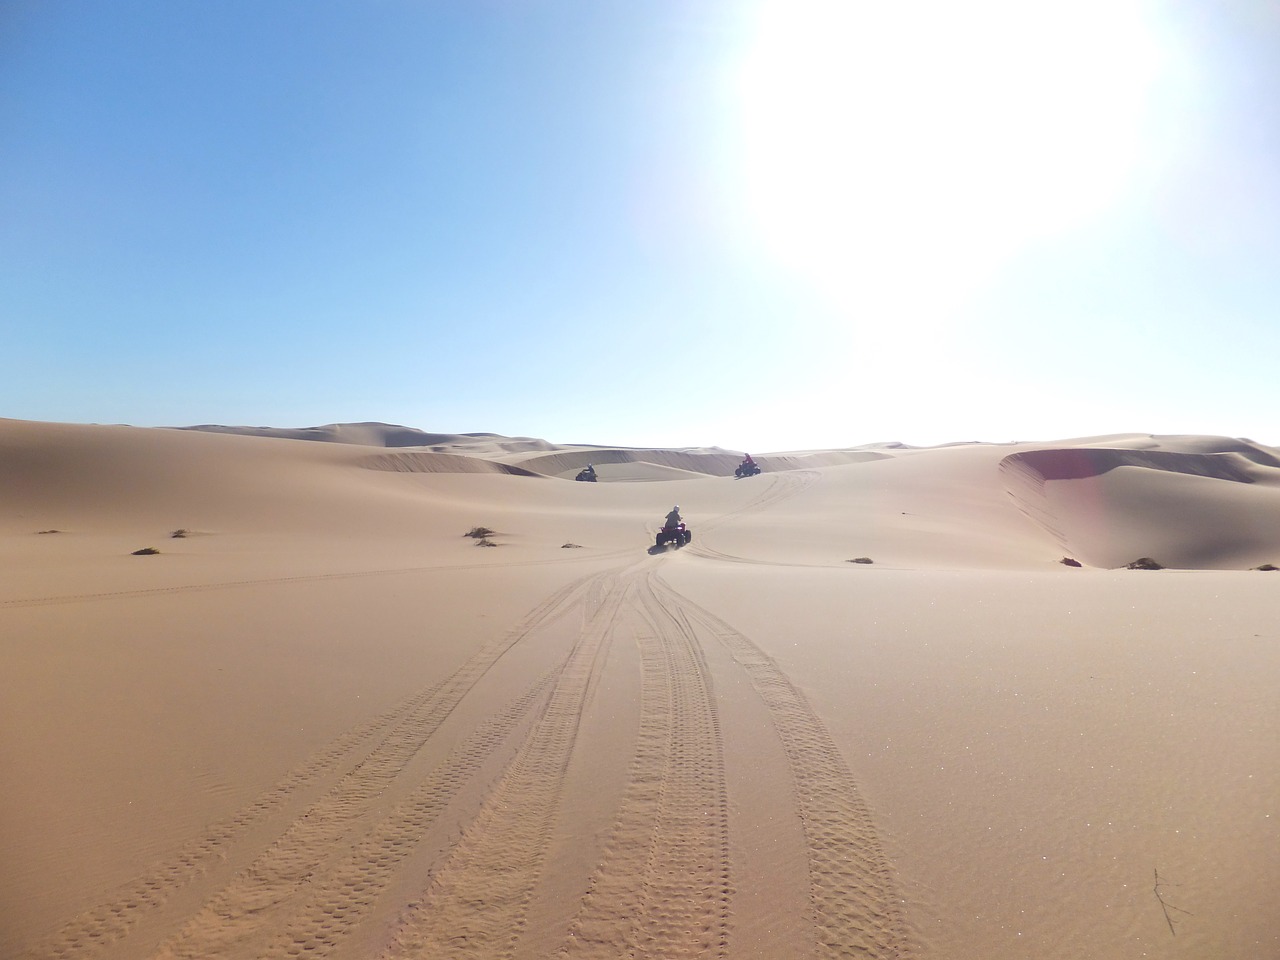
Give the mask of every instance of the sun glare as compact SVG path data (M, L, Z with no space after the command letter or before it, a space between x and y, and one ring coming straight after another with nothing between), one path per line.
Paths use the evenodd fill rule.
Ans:
M815 284L843 308L916 316L944 312L1031 240L1070 228L1105 210L1122 190L1139 155L1147 100L1160 67L1161 48L1140 4L1126 0L1079 0L1070 4L993 0L964 4L941 2L868 3L851 0L765 0L737 76L742 151L739 160L751 226L771 256Z

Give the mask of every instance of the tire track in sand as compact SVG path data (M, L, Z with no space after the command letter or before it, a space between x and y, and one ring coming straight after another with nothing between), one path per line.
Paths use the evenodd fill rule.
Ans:
M776 565L772 561L754 560L726 554L706 546L703 536L743 516L759 512L793 497L809 487L819 479L820 473L811 470L788 473L771 474L756 496L738 508L715 516L699 523L697 527L698 536L682 551L708 559L714 559L734 562ZM653 537L658 531L658 524L650 523L645 528L649 536Z
M176 891L197 879L219 860L241 835L264 821L347 764L355 763L358 748L430 701L435 688L418 693L399 706L343 734L291 772L237 814L213 825L204 836L185 843L172 858L159 862L117 891L113 899L75 916L58 931L22 955L30 960L91 957L127 936L136 923L153 910L162 907Z
M909 944L901 904L890 865L881 848L874 821L834 741L801 692L754 642L718 617L678 593L655 575L653 582L655 596L664 608L712 633L744 671L767 708L782 743L792 774L795 798L806 841L811 902L820 955L829 958L856 956L876 960L896 960L908 954Z
M372 755L288 827L273 844L202 909L157 955L158 960L192 960L221 954L238 945L253 943L269 927L282 925L300 906L298 894L312 887L336 845L366 826L368 812L382 795L401 778L409 762L498 659L532 631L568 614L597 581L613 576L607 573L593 575L566 586L538 605L513 632L485 648L445 682L422 715L412 717L395 730ZM326 927L320 935L304 934L296 943L300 950L314 951L337 942L336 927L352 918L322 918L318 925ZM362 896L372 888L368 881L358 883Z
M553 678L549 673L502 713L485 721L459 748L366 836L330 874L318 879L308 892L307 903L262 953L262 958L326 957L370 912L376 900L394 880L395 870L423 838L467 780L471 779L502 742L506 741L520 722L548 694Z
M710 676L697 641L686 620L665 609L655 593L651 571L637 582L634 593L644 622L638 638L642 668L641 713L636 749L622 801L605 847L604 860L591 879L589 889L559 953L559 957L589 960L623 957L728 957L728 915L732 893L728 831L728 803L720 726Z
M518 753L451 854L434 875L422 901L408 907L383 957L510 958L525 925L527 910L540 876L581 720L631 586L628 579L595 596L582 633L559 676L545 709L533 726Z
M713 530L743 515L759 512L793 497L817 482L821 474L813 470L802 470L792 472L769 474L769 484L753 498L739 508L719 515L700 526L704 530Z
M763 511L795 496L814 484L820 477L819 472L810 470L768 475L770 482L759 494L739 508L717 516L700 525L699 534L685 550L692 554L706 559L749 564L780 565L773 561L751 559L724 553L707 545L704 536L741 517ZM801 566L801 564L783 564L790 566Z
M309 870L324 857L330 843L389 780L393 779L460 701L504 654L534 631L568 614L597 580L613 573L582 576L549 595L502 637L482 648L450 677L407 698L398 707L345 732L238 813L213 825L204 835L183 845L172 858L162 861L118 890L113 898L74 917L59 930L22 954L25 960L45 960L94 957L130 934L142 919L169 901L175 892L198 879L218 863L231 859L235 842L337 776L329 794L298 816L255 866L271 865L256 888L233 880L222 906L228 916L248 917L263 911L265 890L273 889L266 902L276 902L308 880ZM362 755L359 748L368 741L378 741Z

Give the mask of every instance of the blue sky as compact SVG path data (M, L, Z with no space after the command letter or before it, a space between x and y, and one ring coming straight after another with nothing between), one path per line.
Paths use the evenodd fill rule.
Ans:
M777 450L874 442L1045 439L1124 431L1215 433L1280 444L1273 398L1280 328L1280 14L1268 3L1010 2L867 4L829 0L674 1L430 0L161 2L0 0L0 416L49 421L297 426L378 419L443 432L489 431L575 442Z

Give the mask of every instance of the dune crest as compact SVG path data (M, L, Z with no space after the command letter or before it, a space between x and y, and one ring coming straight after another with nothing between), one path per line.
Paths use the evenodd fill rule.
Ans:
M382 447L429 447L438 452L447 452L455 448L472 448L510 452L523 452L556 449L549 442L534 438L515 438L486 432L459 434L433 433L406 426L376 422L341 423L301 428L254 427L207 424L174 428L200 432L279 439L288 439Z
M398 452L364 457L355 462L368 469L404 473L483 473L530 477L538 477L542 474L513 465L461 454L425 452Z
M1280 552L1280 456L1251 442L1201 437L1154 437L1140 448L1079 446L1029 449L1002 458L998 469L1017 507L1049 532L1068 553L1094 566L1120 567L1140 557L1151 556L1167 567L1193 569L1243 569L1266 562Z

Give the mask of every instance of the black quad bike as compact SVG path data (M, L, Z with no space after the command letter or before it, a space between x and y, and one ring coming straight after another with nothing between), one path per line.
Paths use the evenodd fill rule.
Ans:
M754 462L745 462L737 466L734 477L741 478L758 475L761 473L761 468Z
M666 526L657 533L655 545L650 552L655 553L670 548L678 549L691 542L692 534L683 521L675 526Z
M584 468L574 477L575 481L592 482L597 482L597 477L595 472Z

